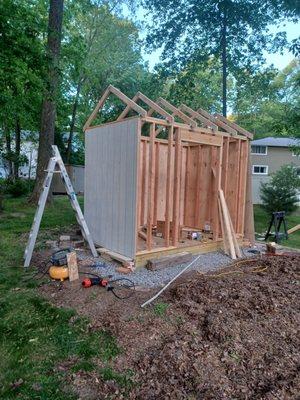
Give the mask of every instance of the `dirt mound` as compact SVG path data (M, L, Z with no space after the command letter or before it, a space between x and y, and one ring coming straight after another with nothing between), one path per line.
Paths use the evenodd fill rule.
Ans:
M216 275L194 276L189 281L179 284L164 297L173 304L173 312L185 317L179 328L163 338L158 345L152 346L134 365L136 384L129 394L129 399L173 399L280 399L297 399L300 392L300 300L299 296L300 280L300 256L290 257L269 257L225 270Z

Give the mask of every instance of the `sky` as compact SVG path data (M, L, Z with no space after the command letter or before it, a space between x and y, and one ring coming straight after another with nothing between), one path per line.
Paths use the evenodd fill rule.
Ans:
M266 52L264 53L266 60L266 65L270 65L272 64L277 68L281 70L288 65L290 61L294 58L292 53L291 53L286 50L283 54L276 53L274 54L269 54ZM270 27L270 32L275 33L281 31L286 31L288 40L290 41L296 38L300 35L300 23L296 24L289 22L285 24L281 24L279 28ZM153 70L154 66L159 62L159 58L161 53L161 49L156 51L149 54L143 51L143 58L148 61L150 70ZM142 15L139 12L138 17ZM141 35L144 36L145 32Z

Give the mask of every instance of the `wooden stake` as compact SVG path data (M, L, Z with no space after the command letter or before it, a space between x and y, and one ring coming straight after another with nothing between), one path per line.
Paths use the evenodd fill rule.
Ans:
M232 259L236 259L236 255L231 228L230 221L230 216L227 207L224 195L223 190L219 190L220 206L221 204L222 215L224 223L224 232L226 232L225 236L227 237L229 246L230 255Z

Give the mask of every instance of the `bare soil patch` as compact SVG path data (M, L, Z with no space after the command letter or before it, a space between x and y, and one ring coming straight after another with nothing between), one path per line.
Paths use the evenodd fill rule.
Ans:
M62 285L52 282L41 287L40 292L58 306L75 308L79 314L90 317L90 329L106 329L116 336L123 352L110 363L110 367L119 373L125 375L132 370L131 385L122 385L118 379L106 378L97 371L83 371L67 374L66 381L82 399L160 399L297 399L300 392L300 289L300 255L264 257L260 260L250 260L246 263L226 268L217 273L204 275L194 272L185 276L158 300L168 304L167 310L159 313L154 306L143 310L138 306L154 292L139 291L129 300L119 301L99 287L81 289L80 282L71 284L67 282ZM83 392L83 387L88 387L89 391Z

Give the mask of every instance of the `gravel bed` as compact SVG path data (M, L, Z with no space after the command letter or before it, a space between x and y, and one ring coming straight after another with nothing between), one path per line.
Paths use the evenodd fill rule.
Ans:
M93 261L92 271L98 274L105 276L111 275L113 279L126 277L133 281L136 286L147 287L159 287L164 285L179 273L182 269L188 265L188 263L168 267L158 271L150 271L144 267L138 268L133 272L125 275L119 273L114 269L120 264L110 261L105 260L99 256L99 259ZM221 252L211 252L209 253L201 254L196 263L186 270L191 272L192 270L201 272L216 271L233 262L231 258ZM243 249L244 256L246 257L257 256L247 251L248 249ZM79 259L83 259L87 258L86 253L78 254ZM195 255L189 263L196 259L198 255Z

